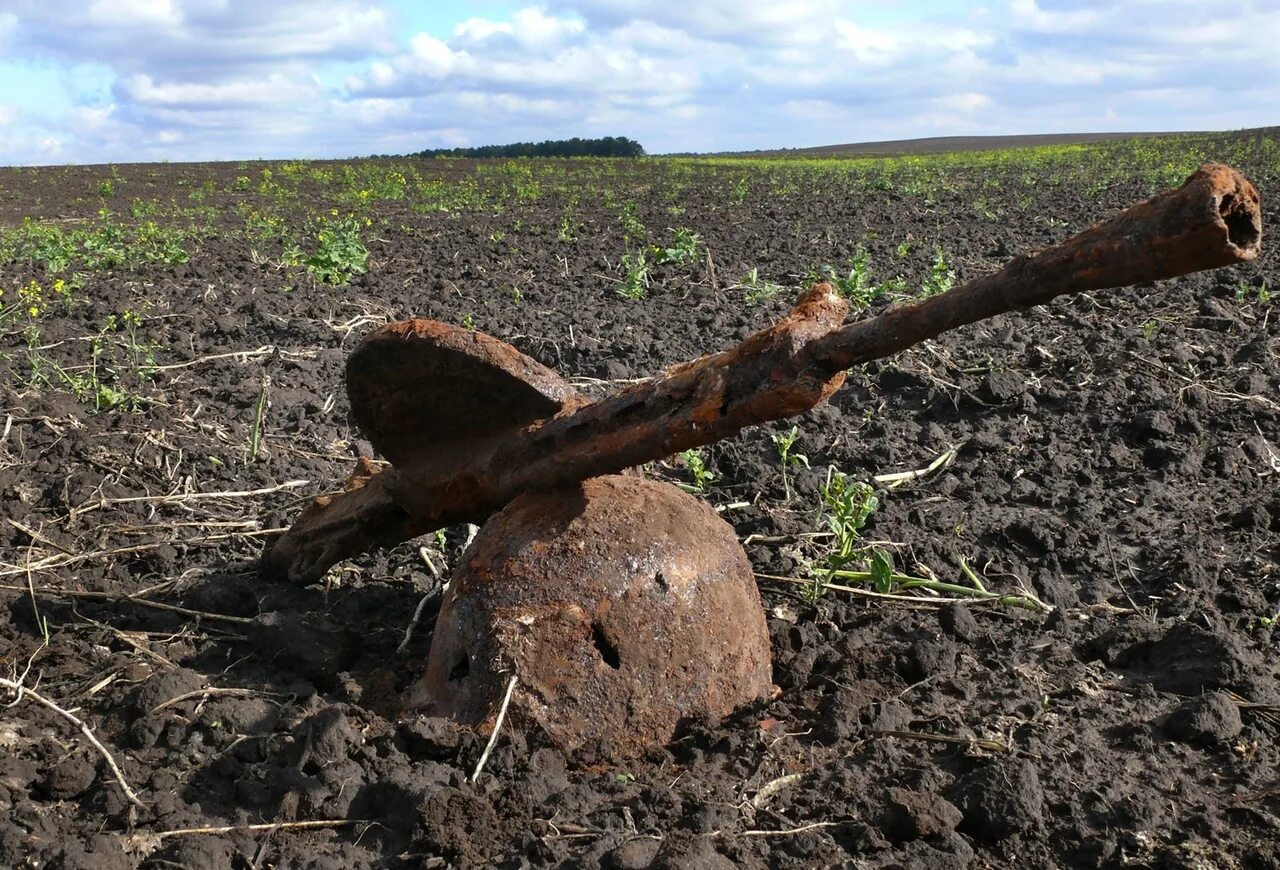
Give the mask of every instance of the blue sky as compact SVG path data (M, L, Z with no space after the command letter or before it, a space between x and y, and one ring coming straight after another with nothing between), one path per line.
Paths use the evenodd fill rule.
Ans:
M1205 11L1203 0L792 0L756 4L727 0L666 4L628 0L422 0L0 0L0 164L24 164L345 156L576 136L622 135L638 139L651 153L789 147L926 136L1055 132L1232 129L1280 124L1280 0L1244 0Z

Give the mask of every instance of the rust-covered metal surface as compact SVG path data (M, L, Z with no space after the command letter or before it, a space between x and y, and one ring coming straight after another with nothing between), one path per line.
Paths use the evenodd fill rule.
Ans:
M586 402L560 375L496 338L465 328L423 318L390 323L370 333L347 361L347 389L354 419L377 451L397 465L424 454L447 448L447 444L520 426Z
M628 476L605 476L562 490L520 496L484 525L452 579L437 622L426 674L410 691L409 708L472 725L490 724L512 674L518 678L507 720L520 728L540 730L555 744L585 762L634 758L651 745L669 742L682 720L700 717L717 719L771 691L770 647L762 607L750 566L730 526L704 503L669 484Z
M1177 189L1163 193L1038 254L1018 256L1000 271L942 294L846 325L844 304L826 284L811 289L786 319L748 338L738 347L678 366L593 404L576 396L556 375L494 338L425 320L392 324L372 334L348 364L348 386L357 419L375 445L396 464L373 485L313 506L264 554L263 570L304 582L316 580L335 560L453 523L481 521L522 493L560 487L726 438L747 426L799 414L830 396L850 366L888 356L954 328L1006 312L1026 309L1068 293L1143 283L1257 258L1262 235L1259 196L1252 184L1229 167L1209 163Z
M1063 295L1151 282L1255 259L1261 251L1262 227L1260 196L1252 183L1229 166L1206 163L1181 186L1133 206L1111 220L1101 222L1040 253L1016 257L1001 270L940 295L893 309L878 317L855 322L812 343L805 353L814 366L838 369L889 356L939 334L1004 312L1025 310Z

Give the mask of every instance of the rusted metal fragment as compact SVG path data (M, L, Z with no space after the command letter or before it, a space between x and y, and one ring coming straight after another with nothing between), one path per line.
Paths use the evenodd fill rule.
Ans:
M566 404L552 416L503 431L500 426L434 450L414 449L413 435L389 431L409 417L420 426L432 421L407 409L382 432L398 447L397 473L386 479L379 499L335 497L322 524L313 511L274 545L263 561L268 571L305 581L319 578L333 554L352 555L369 528L378 530L363 549L377 547L396 534L417 535L454 522L479 522L522 492L559 487L597 475L608 474L730 436L746 426L796 415L824 400L840 386L846 368L892 354L951 329L1005 312L1030 308L1065 293L1142 283L1256 258L1260 249L1261 221L1257 190L1228 166L1207 165L1176 190L1164 193L1037 255L1018 257L1001 271L926 300L843 326L844 305L827 285L815 286L784 321L752 336L736 348L681 365L594 404ZM409 516L409 521L385 526L363 512L381 515L389 501ZM335 548L323 534L340 534L345 545ZM383 410L361 410L361 417L387 412Z
M802 352L814 341L840 327L847 313L847 303L825 282L809 290L785 319L747 338L735 348L680 365L592 404L564 411L547 420L530 424L518 433L498 434L459 445L458 452L421 454L401 465L394 496L414 517L443 525L485 517L522 492L552 488L630 467L731 436L746 426L799 414L829 397L844 382L844 372L820 369L809 364Z
M415 319L387 324L369 334L348 360L345 379L354 419L378 452L398 465L426 452L448 449L447 444L517 427L587 402L560 375L494 337L458 326L425 319Z
M1018 256L1000 271L940 295L891 310L878 317L856 322L815 342L805 351L810 362L821 367L841 369L893 354L949 330L1003 313L1025 310L1061 295L1150 282L1255 259L1259 255L1262 235L1260 197L1254 185L1229 166L1207 163L1180 187L1135 205L1111 220L1100 223L1039 254Z
M294 522L287 533L274 541L263 554L259 569L268 576L286 578L300 582L311 582L323 576L333 564L376 548L398 544L428 531L397 504L389 488L397 473L393 467L380 466L362 457L341 491L315 497Z
M451 581L437 622L426 673L409 693L409 707L429 715L449 717L467 725L490 724L512 674L518 679L506 721L520 728L535 728L583 762L635 758L650 746L670 741L683 719L716 719L768 694L771 688L770 640L750 565L731 528L706 504L666 483L608 475L566 489L519 496L483 526Z

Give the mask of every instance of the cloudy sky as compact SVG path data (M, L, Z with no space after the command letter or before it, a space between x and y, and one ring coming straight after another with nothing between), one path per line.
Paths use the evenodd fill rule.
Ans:
M30 0L0 0L0 164L347 156L578 136L622 135L639 140L651 153L788 147L944 135L1058 132L1228 129L1280 124L1280 0L1245 0L1209 7L1201 0L693 0L677 3L604 0Z

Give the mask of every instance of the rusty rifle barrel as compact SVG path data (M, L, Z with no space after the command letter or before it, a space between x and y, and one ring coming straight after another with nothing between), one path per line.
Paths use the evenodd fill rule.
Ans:
M955 328L1010 311L1024 310L1064 294L1139 284L1252 260L1260 253L1261 215L1259 195L1253 185L1230 166L1207 163L1181 186L1132 207L1113 219L1098 224L1036 255L1017 257L998 272L933 297L846 326L811 343L805 352L813 367L832 372L888 356Z

